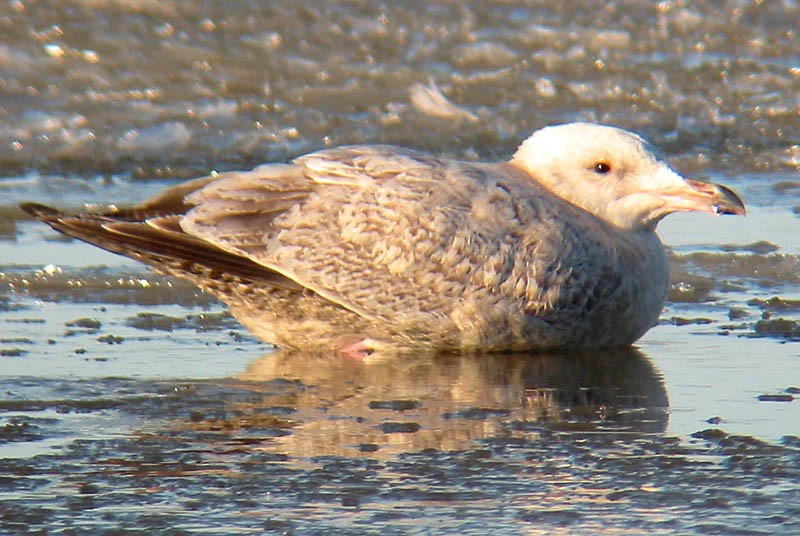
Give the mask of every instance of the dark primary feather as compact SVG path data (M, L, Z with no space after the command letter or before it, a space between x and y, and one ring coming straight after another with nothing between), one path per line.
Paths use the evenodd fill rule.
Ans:
M298 291L301 287L292 281L244 257L227 252L210 243L187 234L179 226L180 214L163 214L163 206L154 206L150 201L144 210L137 208L103 214L67 214L41 204L27 203L20 205L23 210L60 232L115 253L130 257L173 275L180 275L181 271L191 274L201 269L209 273L217 272L245 280ZM178 205L171 203L166 206L171 209Z

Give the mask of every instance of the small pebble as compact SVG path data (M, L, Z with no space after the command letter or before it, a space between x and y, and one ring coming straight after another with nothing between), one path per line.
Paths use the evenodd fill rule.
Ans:
M385 422L380 425L380 427L383 433L414 433L420 430L421 426L415 422Z
M759 401L766 402L792 402L795 398L790 394L762 394L757 397Z
M372 401L368 404L370 409L385 409L397 411L402 411L416 409L421 406L420 402L413 400L390 400L388 401Z
M347 495L341 498L341 502L342 506L349 507L359 507L360 503L357 497L351 495Z
M89 483L81 483L79 487L79 494L97 494L99 491L98 487L93 484Z

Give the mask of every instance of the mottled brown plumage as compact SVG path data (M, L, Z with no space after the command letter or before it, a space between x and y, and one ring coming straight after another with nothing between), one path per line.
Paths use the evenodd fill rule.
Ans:
M676 210L705 210L720 213L744 213L742 202L727 188L681 179L636 135L611 127L583 123L544 128L524 143L510 163L484 164L437 158L411 150L389 146L351 146L311 153L288 164L267 164L250 171L225 173L175 186L136 208L103 214L67 215L40 205L27 204L23 208L61 232L146 263L163 272L189 280L227 303L236 317L265 341L292 348L357 348L364 351L410 349L421 351L481 350L492 351L620 346L632 343L654 324L663 304L668 282L665 252L653 229L663 216Z

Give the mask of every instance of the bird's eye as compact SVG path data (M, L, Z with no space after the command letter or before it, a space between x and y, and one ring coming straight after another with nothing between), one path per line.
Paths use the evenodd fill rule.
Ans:
M605 174L611 171L611 169L610 165L604 162L597 162L594 167L594 171L599 174Z

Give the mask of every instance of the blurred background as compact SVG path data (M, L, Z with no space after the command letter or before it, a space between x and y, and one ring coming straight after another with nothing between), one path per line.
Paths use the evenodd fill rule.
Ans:
M3 176L29 172L128 175L139 178L194 176L215 168L248 166L267 160L282 159L326 145L372 142L390 142L474 158L505 159L528 133L548 123L585 120L617 124L644 134L686 170L790 172L800 168L798 24L800 9L795 1L661 2L490 2L406 1L401 3L292 1L257 2L116 0L9 1L0 6L0 156ZM411 87L432 82L466 113L437 118L410 102Z

